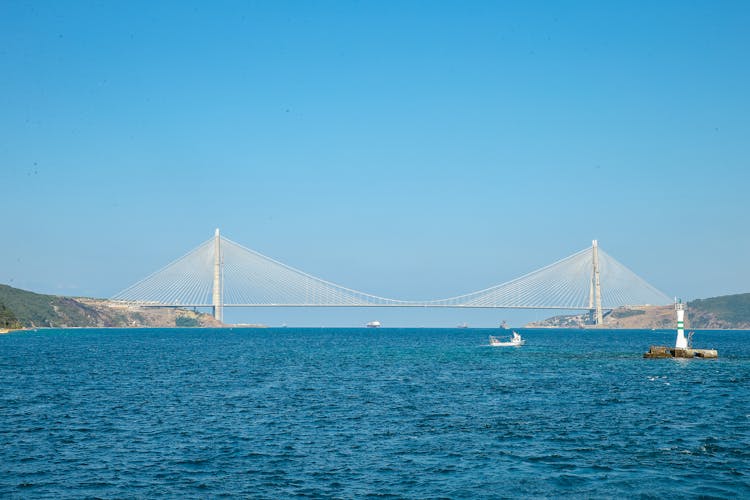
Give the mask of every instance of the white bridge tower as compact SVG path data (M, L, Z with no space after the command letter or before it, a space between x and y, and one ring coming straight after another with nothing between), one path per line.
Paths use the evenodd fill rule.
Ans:
M223 302L222 298L223 292L223 285L222 281L223 275L222 268L223 262L221 256L221 240L219 228L216 227L214 241L214 262L213 283L212 306L214 318L219 321L223 321Z
M591 315L594 315L595 324L600 325L603 323L600 278L598 247L598 240L592 240L592 271L589 296L589 310Z

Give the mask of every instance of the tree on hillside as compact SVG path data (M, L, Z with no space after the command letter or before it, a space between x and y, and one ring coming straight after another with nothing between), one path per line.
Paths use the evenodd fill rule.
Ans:
M20 328L21 326L14 314L4 304L0 303L0 328L9 329Z

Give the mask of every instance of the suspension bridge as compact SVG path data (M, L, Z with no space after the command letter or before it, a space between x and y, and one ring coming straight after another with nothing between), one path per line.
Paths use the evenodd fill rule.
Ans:
M604 311L627 305L661 305L671 303L671 299L598 247L596 240L588 247L549 265L501 284L458 296L431 300L399 300L370 294L345 287L311 275L256 252L220 235L217 228L214 236L176 260L112 297L114 301L144 307L212 308L214 318L222 321L224 307L422 307L465 308L554 309L589 311L592 321L601 325Z

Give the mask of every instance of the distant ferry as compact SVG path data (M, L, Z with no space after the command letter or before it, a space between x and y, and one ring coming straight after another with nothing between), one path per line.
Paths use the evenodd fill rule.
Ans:
M376 320L376 321L367 322L366 327L371 328L376 328L381 327L381 323L380 322Z

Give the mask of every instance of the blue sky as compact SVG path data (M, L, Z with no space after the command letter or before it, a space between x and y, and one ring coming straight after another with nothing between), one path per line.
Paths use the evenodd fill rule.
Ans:
M602 248L668 294L694 298L750 291L748 169L750 126L749 3L736 2L271 2L2 2L0 6L0 186L3 207L0 282L37 291L75 295L110 296L209 238L217 225L231 239L317 276L374 294L409 299L450 296L503 282L580 250L597 237ZM371 319L372 311L283 312L292 321L336 324ZM393 321L414 323L453 321L439 313L400 311ZM510 313L477 314L477 322L491 322ZM258 312L235 312L237 320L254 321Z

